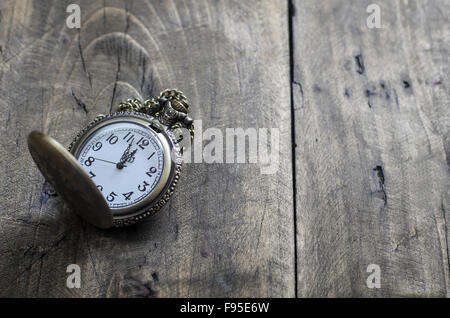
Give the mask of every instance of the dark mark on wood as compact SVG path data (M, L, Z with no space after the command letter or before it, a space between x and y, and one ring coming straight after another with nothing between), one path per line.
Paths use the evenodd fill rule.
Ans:
M49 198L49 195L45 193L43 193L41 197L40 203L42 204L46 204Z
M42 189L42 194L40 202L42 204L46 204L46 203L51 196L57 196L57 194L53 187L48 181L44 181Z
M289 13L290 17L295 17L296 13L296 9L294 3L291 1L288 2L289 9Z
M408 81L404 80L403 82L403 86L406 90L407 89L410 87L410 83Z
M18 222L34 227L42 226L43 224L41 222L33 221L28 219L20 218L19 218L14 219Z
M372 108L371 97L372 96L377 94L368 89L365 90L365 95L367 99L367 101L369 108Z
M142 75L141 79L140 88L141 92L143 92L143 89L146 77L145 78L146 70L146 60L145 56L142 60Z
M82 64L83 69L88 78L89 83L91 88L92 88L92 84L91 77L87 69L85 61L83 54L83 49L82 51L80 40L81 42L81 36L79 31L78 44L78 46L80 57Z
M399 105L399 100L397 92L395 88L393 90L395 97L395 102L398 107Z
M29 246L23 253L24 256L27 255L30 250L32 250L33 246Z
M146 292L144 294L146 297L151 298L157 298L159 294L158 290L154 288L154 287L151 281L146 283L142 286L146 288Z
M398 250L400 246L405 246L407 242L409 242L411 239L418 238L419 234L416 228L414 226L412 233L410 233L402 238L397 242L394 243L394 246L395 245L393 250L396 251Z
M386 206L387 202L387 197L385 187L385 179L384 172L382 166L378 165L372 170L375 172L375 173L377 181L376 188L376 192L381 193L383 194L382 198L384 202L384 206Z
M128 295L131 295L135 297L148 298L157 298L159 294L158 289L154 286L153 282L148 280L144 278L136 278L128 274L124 275L124 282L125 282L122 293L123 292Z
M379 188L382 189L384 188L385 179L384 176L383 168L379 165L378 165L372 170L375 171L376 171L379 182Z
M223 276L224 275L219 274L216 278L216 282L220 284L220 286L225 290L223 291L227 292L227 293L231 291L232 289L225 280Z
M292 82L293 86L298 87L299 93L300 94L299 98L300 98L302 102L299 103L300 105L299 109L300 108L304 107L303 106L304 94L303 87L301 83L294 80L292 80ZM295 110L297 109L294 104L293 110L294 109Z
M450 173L450 136L445 136L443 139L443 143L444 149L447 165L449 171Z
M200 252L201 256L205 258L207 258L209 255L209 253L207 249L203 248L202 248Z
M362 54L359 54L355 56L355 60L357 68L356 71L360 74L364 74L365 70L364 62Z
M51 196L56 196L57 194L55 190L51 184L47 181L44 181L42 188L43 193L45 193Z
M409 76L404 76L402 80L402 85L405 91L408 95L411 95L413 93L412 88L413 90L411 79L410 80Z
M86 113L84 114L88 114L88 111L85 104L76 96L73 90L72 91L72 95L77 104L80 108L81 109Z
M344 95L346 98L350 98L350 90L347 88L345 88Z
M117 83L119 79L120 71L120 50L119 48L119 52L117 55L117 66L115 79L111 99L109 112L112 113L114 104L114 100L116 92L117 87Z
M449 265L450 263L450 253L449 246L448 229L446 215L446 211L445 209L443 200L441 198L441 209L443 217L444 232L445 236L444 234L445 241L444 241L446 253L447 255L447 261ZM450 273L450 266L448 269L449 275Z
M385 94L385 98L388 100L390 100L390 95L389 91L386 86L386 83L384 81L380 81L380 86L382 90L383 90Z
M48 248L39 255L38 258L33 260L30 264L26 266L24 270L19 273L15 279L19 278L21 276L28 271L32 269L33 265L37 262L41 260L51 252L67 237L68 233L70 233L72 229L70 227L70 229L60 235L60 237L56 239L53 243L50 244Z
M177 224L175 224L174 229L175 236L175 240L178 240L179 232L179 225Z

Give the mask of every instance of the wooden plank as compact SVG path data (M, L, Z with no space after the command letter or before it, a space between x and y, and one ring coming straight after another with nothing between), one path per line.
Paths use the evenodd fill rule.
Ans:
M295 0L292 20L294 65L293 92L295 113L297 208L297 240L298 296L307 296L449 296L449 192L449 85L450 5L448 1L376 1L381 10L382 29L368 29L366 8L374 1L334 1ZM366 284L368 264L378 264L381 270L381 288L369 289Z
M1 2L0 55L0 127L2 138L0 144L2 196L0 207L0 296L81 297L125 296L130 297L295 296L294 248L290 110L288 29L287 3L278 1L80 1L82 30L66 28L66 3L62 1L10 1ZM216 127L225 132L226 127L280 128L280 159L278 172L273 175L260 174L261 164L188 164L177 193L169 205L156 217L131 228L103 231L85 224L65 207L58 197L48 196L42 187L44 180L31 160L26 147L26 136L32 129L42 130L67 146L78 131L99 113L108 113L126 98L134 96L148 97L167 87L179 87L190 97L193 107L192 118L203 119L203 128ZM82 280L80 289L68 289L66 267L73 262L81 267Z

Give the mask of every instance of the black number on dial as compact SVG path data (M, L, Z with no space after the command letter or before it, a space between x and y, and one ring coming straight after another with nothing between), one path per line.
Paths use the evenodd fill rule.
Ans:
M121 194L125 197L125 200L130 200L131 199L131 195L135 192L127 192L129 193L125 193Z
M115 144L118 140L118 137L113 134L112 134L105 140L107 141L111 144Z
M152 158L155 153L154 151L147 159L148 160Z
M143 138L142 136L137 143L136 145L137 145L142 149L143 149L149 145L149 141L148 140Z
M150 185L145 181L144 181L143 185L139 185L138 188L138 190L144 192L146 191L146 187Z
M118 195L114 192L112 192L106 197L107 201L111 202L114 201L115 197L116 196Z
M103 186L101 185L97 185L97 188L101 191L103 191Z
M148 172L145 173L151 178L152 176L152 174L156 173L157 169L155 167L151 167Z
M93 148L93 151L97 151L101 149L102 148L102 144L101 142L97 142L94 146L93 144L92 150Z
M129 132L123 137L124 141L126 138L126 140L129 144L131 141L134 141L134 135L130 133L132 132Z
M89 171L89 174L91 178L93 178L97 175L95 174L91 171Z
M87 161L86 159L84 163L86 166L91 166L92 164L95 160L96 159L92 157L88 157Z

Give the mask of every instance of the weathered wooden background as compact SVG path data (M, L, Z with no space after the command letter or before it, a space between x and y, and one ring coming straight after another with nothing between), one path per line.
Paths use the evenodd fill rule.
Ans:
M334 0L194 1L51 1L1 0L0 5L0 184L0 296L21 297L247 297L450 296L449 240L450 88L450 2L445 0L357 1ZM26 147L26 135L32 130L41 130L67 145L75 134L97 114L112 111L120 101L131 96L148 97L167 87L179 87L191 98L194 118L203 119L203 127L280 128L280 164L276 175L261 175L259 164L188 164L177 192L170 204L158 215L134 227L104 231L85 224L56 197L48 195L43 187L44 180L33 163ZM66 8L71 2L81 5L82 29L68 29ZM81 289L66 288L68 264L78 264L83 272ZM368 4L380 5L382 29L369 29L366 25ZM369 289L366 284L368 264L381 266L381 289Z

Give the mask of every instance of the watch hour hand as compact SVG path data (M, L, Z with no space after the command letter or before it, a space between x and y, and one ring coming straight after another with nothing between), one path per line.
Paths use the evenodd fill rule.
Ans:
M131 164L134 160L134 156L138 149L136 149L132 151L127 158L125 162L130 162Z
M132 145L132 141L131 144L130 142L122 155L120 160L119 161L116 165L117 168L120 169L124 168L125 167L125 163L128 159L129 157L129 151Z
M132 145L132 143L130 143L122 155L120 161L121 161L128 157L129 151Z
M137 149L133 150L130 154L130 149L133 143L132 141L128 146L124 153L122 155L120 160L116 165L118 169L121 169L126 166L125 165L126 162L130 162L130 163L134 161L134 155L137 151Z

